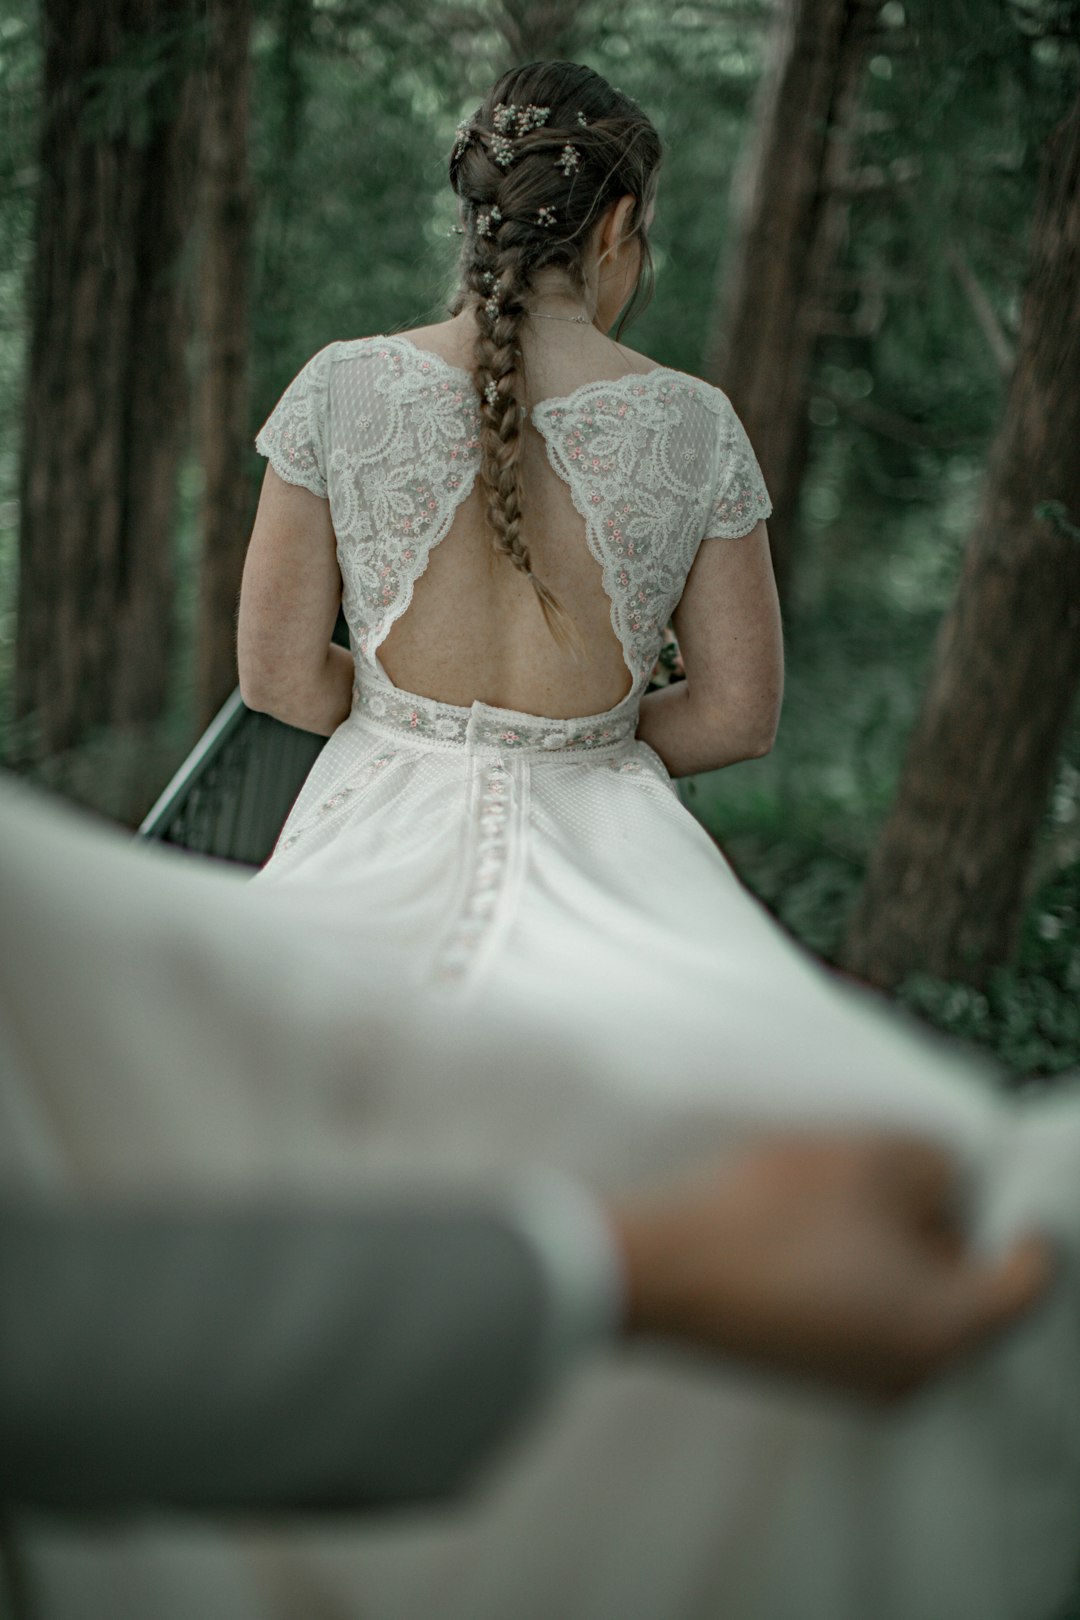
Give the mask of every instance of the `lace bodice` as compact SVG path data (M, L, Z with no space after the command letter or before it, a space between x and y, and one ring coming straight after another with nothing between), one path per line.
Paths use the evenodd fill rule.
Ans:
M470 373L398 335L332 342L313 356L287 388L254 442L282 478L329 499L343 584L343 605L357 663L358 693L396 698L377 658L378 648L411 602L414 586L473 484L479 465L479 402ZM650 372L594 382L532 406L531 420L544 439L550 465L568 487L611 602L611 619L634 684L617 710L621 721L637 708L701 541L745 535L772 507L756 457L734 409L722 391L686 373L659 366ZM441 705L450 721L460 712Z

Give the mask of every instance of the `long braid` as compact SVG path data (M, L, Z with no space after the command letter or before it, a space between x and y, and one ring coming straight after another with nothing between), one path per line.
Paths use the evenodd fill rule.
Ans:
M589 69L573 63L547 62L526 65L503 76L471 119L461 125L450 163L450 181L465 207L460 290L451 306L452 315L473 304L477 328L473 375L480 397L480 478L495 555L506 557L531 583L550 632L559 645L579 657L586 651L577 625L548 586L534 573L525 539L522 482L524 367L519 337L533 275L546 265L559 265L584 292L583 253L588 232L606 206L628 191L638 199L633 229L641 229L660 159L659 137L639 107ZM647 242L642 235L643 263L649 265ZM637 298L619 325L620 333Z
M474 374L481 397L481 481L487 495L486 508L495 554L503 555L531 581L549 630L560 645L579 656L583 649L579 631L553 592L532 569L530 552L523 538L523 507L521 473L524 415L516 384L523 371L519 334L525 314L524 295L528 289L523 248L500 242L506 226L498 224L490 239L491 249L477 265L470 280L479 296Z

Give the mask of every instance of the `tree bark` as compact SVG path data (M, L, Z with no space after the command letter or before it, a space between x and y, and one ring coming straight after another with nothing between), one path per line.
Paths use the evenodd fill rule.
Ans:
M198 274L200 359L197 425L203 485L199 525L200 549L196 667L197 723L202 730L236 684L236 607L252 514L249 485L245 473L249 420L248 350L252 204L247 145L250 98L251 0L207 0L208 44L203 99L201 234Z
M506 67L535 60L571 59L578 43L578 22L583 0L502 0L494 21L506 44Z
M31 330L20 480L21 519L14 689L15 759L40 759L73 746L100 725L155 720L165 705L172 653L173 535L176 476L188 419L184 348L189 321L182 260L195 176L197 14L193 0L101 0L93 7L42 0L44 91L34 257L29 292Z
M1015 948L1035 845L1080 672L1080 98L1044 146L1016 353L1000 428L991 450L978 510L956 594L941 628L930 682L908 750L898 791L875 850L850 929L843 962L854 972L884 987L914 970L980 982L990 967L1007 961Z
M755 447L774 506L769 525L774 567L782 600L789 595L794 549L795 507L802 476L811 365L829 274L843 243L850 197L850 140L870 43L874 36L880 0L781 0L769 39L767 58L751 118L753 132L735 176L732 193L733 246L717 296L717 307L705 359L705 374L729 395Z

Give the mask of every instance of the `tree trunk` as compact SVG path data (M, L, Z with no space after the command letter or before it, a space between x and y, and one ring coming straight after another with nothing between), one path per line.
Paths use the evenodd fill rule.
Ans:
M869 47L875 31L879 0L781 0L770 36L767 59L754 107L751 138L733 182L732 228L734 244L717 298L717 311L705 358L706 375L729 395L755 447L774 506L769 525L774 567L782 600L788 596L791 581L796 500L802 475L801 439L805 432L811 365L828 275L840 250L846 228L850 136Z
M908 751L897 794L878 842L850 929L844 965L884 987L913 970L979 982L989 967L1007 961L1015 947L1035 844L1080 671L1080 99L1044 147L1015 363L958 589L940 632L932 676Z
M252 204L247 144L250 91L251 0L207 0L208 42L203 104L201 219L202 235L199 258L199 329L201 358L197 420L203 487L200 521L199 603L196 666L197 723L202 730L236 684L236 610L244 557L252 517L249 486L245 471L249 424L248 349Z
M494 22L506 45L505 61L507 67L535 60L573 59L579 44L578 25L583 0L501 0Z
M155 720L165 705L172 648L173 534L176 475L188 418L184 345L189 323L181 261L194 184L196 111L192 73L198 40L193 0L99 0L93 7L43 0L44 94L33 268L29 291L31 329L20 484L21 517L14 696L17 759L39 759L73 746L99 725Z

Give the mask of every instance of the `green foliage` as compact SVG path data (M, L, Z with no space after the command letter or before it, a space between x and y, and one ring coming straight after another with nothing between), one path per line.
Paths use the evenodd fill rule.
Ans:
M794 936L828 960L836 960L877 830L891 797L936 627L935 614L913 615L875 593L840 584L816 604L808 622L794 621L784 714L772 754L683 784L684 798L714 836L740 876ZM899 988L898 999L937 1028L987 1048L1017 1077L1049 1076L1080 1065L1080 711L1066 743L1035 862L1035 882L1014 964L996 969L983 989L913 974ZM917 578L923 547L913 537L904 563Z
M993 1050L1017 1076L1050 1076L1080 1066L1080 857L1053 871L1037 888L1030 903L1015 964L994 970L984 989L938 980L926 975L911 975L899 988L899 999L942 1029Z
M994 971L984 992L962 983L939 980L927 975L910 975L899 988L898 999L942 1031L990 1049L1017 1077L1051 1076L1080 1066L1080 1006L1075 989L1065 989L1053 978L1037 972L1003 968Z

